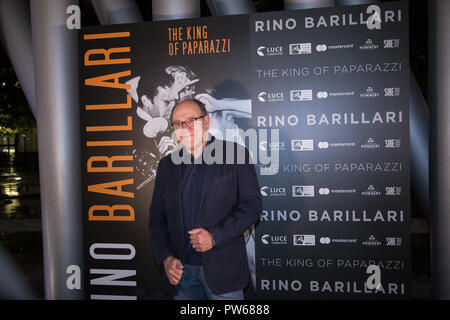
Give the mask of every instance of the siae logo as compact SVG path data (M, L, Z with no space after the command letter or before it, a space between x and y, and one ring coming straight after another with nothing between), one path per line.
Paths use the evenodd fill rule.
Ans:
M384 40L384 48L398 48L400 45L400 39L388 39Z
M386 191L386 195L389 196L397 196L401 195L401 187L386 187L385 189Z
M401 246L402 242L402 238L400 237L386 237L386 246Z

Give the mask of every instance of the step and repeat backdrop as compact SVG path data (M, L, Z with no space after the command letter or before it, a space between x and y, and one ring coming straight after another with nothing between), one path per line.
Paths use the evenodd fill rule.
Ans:
M158 161L175 147L170 126L170 111L178 100L195 97L205 103L211 118L211 133L223 139L232 140L248 146L255 160L264 206L259 223L246 233L248 260L252 279L245 293L248 299L401 299L409 297L411 289L410 217L408 15L406 2L391 2L377 6L357 6L288 11L84 28L80 35L81 136L85 262L85 290L87 299L164 299L159 268L154 261L148 226L149 211ZM370 265L378 266L378 270L367 272ZM376 278L375 287L367 283Z

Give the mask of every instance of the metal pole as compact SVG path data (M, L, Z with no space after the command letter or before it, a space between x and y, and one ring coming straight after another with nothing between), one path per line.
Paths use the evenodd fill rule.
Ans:
M102 25L115 24L131 23L138 22L143 22L142 16L134 0L90 0Z
M0 38L9 58L26 97L29 105L36 119L34 70L33 54L32 47L31 29L29 1L23 0L0 0Z
M344 6L357 5L366 4L370 4L374 3L375 4L380 2L380 0L335 0L336 2L336 6Z
M429 111L425 100L412 72L410 72L410 147L411 187L418 205L426 218L430 221L429 200L429 141Z
M229 15L243 14L247 14L252 13L256 11L255 7L252 1L248 0L208 0L206 1L211 12L214 16Z
M432 248L432 298L437 299L450 299L450 189L450 92L450 21L448 17L450 13L450 0L430 0L429 5L429 88L430 112L430 201Z
M66 283L68 278L67 267L75 265L82 269L83 261L80 146L78 56L78 32L66 28L66 8L71 5L78 5L78 1L70 0L32 0L31 5L31 19L34 56L38 134L41 205L43 240L45 295L47 299L83 299L83 289L68 289Z
M166 20L171 20L189 18L193 18L200 17L200 0L152 0L152 15L153 21Z
M284 2L284 6L285 10L292 10L303 9L316 8L327 7L331 7L335 5L335 0L285 0Z

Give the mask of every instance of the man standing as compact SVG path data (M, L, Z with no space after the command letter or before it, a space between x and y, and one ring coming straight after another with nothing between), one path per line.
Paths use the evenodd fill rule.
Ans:
M235 143L218 140L208 134L209 124L209 117L204 104L194 98L178 103L172 110L171 120L176 136L182 147L160 160L154 189L149 221L150 233L156 260L162 266L165 289L177 299L243 299L243 288L247 286L249 279L249 273L244 236L244 232L257 221L262 211L262 200L254 166L251 161L248 149ZM175 157L184 160L180 163L174 162Z

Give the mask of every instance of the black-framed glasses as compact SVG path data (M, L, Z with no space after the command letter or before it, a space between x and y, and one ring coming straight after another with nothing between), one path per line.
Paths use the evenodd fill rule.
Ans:
M171 124L171 126L175 129L186 127L192 128L194 126L194 122L197 120L202 118L206 116L208 114L206 114L199 116L190 118L184 121L173 121Z

